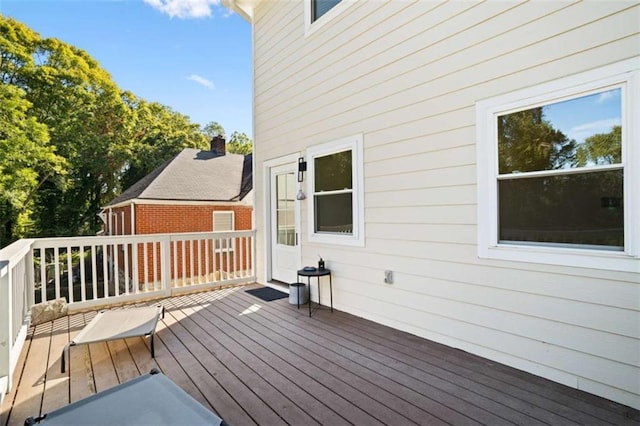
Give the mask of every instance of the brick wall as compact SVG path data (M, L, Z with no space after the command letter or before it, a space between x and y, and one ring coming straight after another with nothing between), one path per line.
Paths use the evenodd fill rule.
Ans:
M234 211L235 221L235 230L251 230L252 206L217 206L157 205L141 204L136 206L136 234L169 233L198 232L208 232L213 230L213 211Z
M175 205L136 204L135 209L135 234L177 233L198 232L208 232L213 230L213 211L234 211L234 218L235 230L252 230L252 206ZM125 206L112 209L113 215L107 219L112 221L112 235L131 235L131 206ZM227 260L225 255L219 254L209 259L209 270L226 271ZM173 271L175 265L171 265L172 275L179 278L189 278L190 271L187 271L184 277L180 267L182 263L182 244L178 242L178 271ZM154 279L152 253L152 248L148 246L147 278L150 282ZM138 247L138 267L139 271L144 271L144 251ZM191 248L186 246L185 257L186 265L191 263ZM204 259L197 259L198 252L194 251L193 255L195 264L204 262ZM119 259L120 268L123 267L124 259ZM156 276L160 274L159 265L157 265ZM129 261L130 266L132 261L130 252ZM141 272L141 282L145 281ZM207 269L202 264L202 270ZM229 261L234 262L233 257ZM241 267L247 267L244 263Z

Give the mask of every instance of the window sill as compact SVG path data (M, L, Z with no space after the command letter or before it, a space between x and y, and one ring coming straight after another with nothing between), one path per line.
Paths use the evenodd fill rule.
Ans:
M309 234L309 242L312 243L324 244L339 245L350 246L365 247L364 240L356 237L352 235L328 234Z
M640 258L623 252L602 250L591 250L537 246L515 245L510 244L485 247L481 247L478 254L479 259L487 259L520 262L595 269L609 270L623 272L640 273Z

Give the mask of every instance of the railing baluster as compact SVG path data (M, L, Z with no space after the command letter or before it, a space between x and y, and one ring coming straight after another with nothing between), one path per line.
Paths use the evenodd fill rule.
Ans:
M68 303L74 303L73 286L73 278L72 255L72 251L70 246L67 246L66 251L67 249L67 285Z
M91 253L92 276L92 298L93 300L97 299L97 267L98 267L96 258L97 246L95 245L90 245Z
M231 247L231 242L229 238L227 236L226 241L226 245L225 249L226 255L226 279L227 281L230 277L231 271L231 251L230 253Z
M213 261L212 265L213 269L213 281L215 282L219 281L221 277L218 273L218 250L216 249L217 241L219 241L215 236L212 240L212 253Z
M55 287L55 297L56 299L60 298L60 275L59 254L59 248L57 247L55 248L54 249L54 259Z
M117 298L120 294L119 283L119 246L116 242L114 245L114 260L112 270L113 268L114 286L115 295Z
M102 245L103 272L103 296L105 299L109 297L108 285L109 281L108 257L108 246L106 243Z
M194 264L195 260L194 241L195 240L191 239L189 241L189 246L190 270L189 285L193 285L194 283Z
M173 248L173 271L171 275L168 278L172 280L172 284L171 287L178 287L178 251L177 247L179 241L175 240L172 242Z
M148 243L143 243L143 264L144 276L143 280L144 286L145 291L149 291L149 281L148 260Z
M123 247L124 273L125 296L130 294L130 289L129 258L130 252L128 243L123 242L122 247Z
M40 301L42 302L46 300L47 275L46 270L46 248L39 248L40 256L40 266L41 274L40 278L41 282L41 287L40 289L41 293L41 297Z
M196 240L197 244L198 259L197 264L197 283L202 285L203 281L203 247L204 241L200 238Z
M181 242L182 262L182 277L181 286L185 286L186 284L186 239L182 239Z
M153 242L153 290L157 290L158 288L158 252L157 248L159 243Z
M209 241L210 241L207 237L204 241L205 262L205 278L206 276L205 282L210 282L211 280L210 275L209 260L210 262L209 249Z
M80 252L80 272L81 294L81 301L85 301L87 300L86 295L86 290L85 286L86 282L85 277L85 249L83 245L82 246L81 244L79 254Z

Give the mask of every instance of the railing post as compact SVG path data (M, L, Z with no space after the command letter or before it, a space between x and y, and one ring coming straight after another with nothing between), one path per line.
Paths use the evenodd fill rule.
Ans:
M26 281L25 290L26 294L25 307L25 313L29 313L31 311L31 307L35 304L35 267L33 253L33 248L31 248L25 257L25 267Z
M161 264L161 276L162 290L167 297L171 296L171 262L170 237L162 237L161 242L160 258Z

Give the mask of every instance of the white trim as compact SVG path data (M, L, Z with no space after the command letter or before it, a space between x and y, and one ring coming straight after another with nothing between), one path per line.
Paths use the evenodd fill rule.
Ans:
M148 204L151 205L195 205L199 206L203 205L222 206L251 206L251 204L240 201L218 201L196 200L175 200L153 199L142 199L134 198L136 199L127 200L120 203L114 204L104 208L104 210L116 208L125 207L133 203L140 205ZM243 200L247 198L246 195Z
M481 258L560 265L632 272L640 272L640 202L640 140L640 124L636 118L640 112L639 80L640 56L600 68L478 102L476 107L478 208L478 256ZM622 166L624 170L625 240L624 252L574 248L565 248L512 243L502 244L498 242L498 205L497 184L498 176L497 131L496 117L509 112L548 104L604 90L615 85L622 89L622 117L623 129Z
M345 245L363 247L365 246L364 220L364 169L363 146L363 134L359 133L337 140L313 147L307 148L307 187L308 237L310 242L316 243ZM353 186L352 191L353 213L353 233L349 235L315 233L314 198L314 157L326 155L346 150L352 150L352 175Z
M314 22L311 21L312 17L312 13L311 0L304 0L304 15L305 37L309 37L324 26L334 19L345 10L352 5L356 3L356 0L342 0Z

